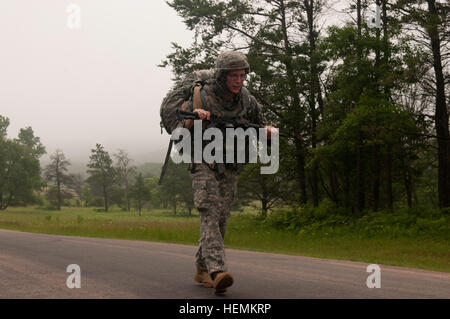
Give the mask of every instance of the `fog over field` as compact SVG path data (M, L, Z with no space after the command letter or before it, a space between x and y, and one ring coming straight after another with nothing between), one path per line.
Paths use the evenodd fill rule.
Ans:
M171 50L170 43L177 42L185 46L192 42L193 33L186 29L180 18L164 1L135 0L131 2L123 0L74 0L70 1L52 0L36 1L17 0L0 2L0 36L2 43L0 54L0 114L10 119L8 134L11 138L16 137L20 128L31 126L49 153L42 158L43 163L59 147L72 162L88 162L91 148L100 143L112 154L120 148L127 151L136 162L163 162L168 134L161 135L159 125L159 106L172 83L170 70L156 67ZM76 4L80 9L80 28L70 29L68 22L74 13L69 4Z

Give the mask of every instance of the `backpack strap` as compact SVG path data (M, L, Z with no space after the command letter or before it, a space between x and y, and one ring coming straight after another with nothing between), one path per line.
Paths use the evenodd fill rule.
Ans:
M250 99L248 90L244 87L241 88L241 93L242 103L243 107L242 110L238 115L239 118L244 116L247 112L249 108L250 104Z
M193 88L193 109L202 109L204 103L202 93L202 84L199 82L197 82Z
M202 81L197 81L193 87L191 91L192 93L193 106L193 110L198 109L202 109L205 104L205 94L203 90L202 91L203 85ZM196 170L196 163L192 161L189 165L188 170L193 174Z
M206 104L205 99L206 101L205 93L203 89L203 82L201 81L197 81L194 85L192 89L193 103L193 109L202 109ZM250 106L250 98L248 90L244 87L241 90L242 106L243 106L241 111L237 114L237 118L240 118L244 116L247 112Z

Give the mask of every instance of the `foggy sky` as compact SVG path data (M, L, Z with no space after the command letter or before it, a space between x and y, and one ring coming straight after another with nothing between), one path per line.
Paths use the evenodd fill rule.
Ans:
M159 109L162 100L172 84L170 70L157 67L171 50L170 43L175 42L187 47L193 40L193 32L187 30L175 11L162 0L41 0L37 1L21 0L5 0L0 2L0 115L10 118L9 137L16 138L20 128L31 126L46 148L48 153L41 159L46 162L50 155L59 147L72 162L88 162L91 149L100 142L111 155L121 149L126 150L136 163L163 161L169 138L167 134L161 135ZM71 29L66 25L69 15L66 11L69 4L78 4L81 9L81 29ZM330 16L325 18L326 25L336 18L336 12L330 12ZM343 2L335 1L340 7Z
M8 137L16 138L20 128L31 126L48 151L43 161L59 147L68 158L77 161L88 162L91 148L100 142L111 154L122 148L139 162L161 161L169 138L167 134L161 135L159 125L159 109L161 101L172 84L170 70L157 67L170 51L170 42L177 42L187 47L192 41L193 33L187 30L175 11L162 0L74 0L70 1L58 0L9 0L0 2L0 114L10 119ZM78 4L81 9L81 29L69 29L66 24L70 14L65 11L70 3Z

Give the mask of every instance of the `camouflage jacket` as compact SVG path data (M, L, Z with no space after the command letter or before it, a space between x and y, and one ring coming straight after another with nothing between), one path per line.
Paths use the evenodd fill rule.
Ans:
M262 127L268 124L262 112L261 106L251 94L243 87L240 92L240 93L231 98L227 98L222 87L214 78L204 83L202 90L202 99L203 109L220 118L226 120L231 120L244 123L246 122L258 125ZM222 169L223 174L223 166L214 163L208 163L209 166L218 173ZM243 164L237 164L236 157L235 160L231 166L240 172L243 168ZM191 100L187 106L192 110L193 106ZM223 155L225 156L226 148L225 143L223 146ZM203 147L210 142L208 141L203 141ZM245 158L248 159L248 154L245 150ZM248 148L248 142L246 142L246 148ZM235 145L234 149L237 150L237 146ZM235 150L235 156L237 155Z
M205 82L202 91L202 95L203 109L222 119L234 119L247 121L251 123L263 126L267 125L267 122L262 112L261 105L256 100L248 91L247 89L243 87L240 93L231 98L225 97L224 89L222 87L214 78ZM191 110L193 109L192 100L190 100L187 107Z

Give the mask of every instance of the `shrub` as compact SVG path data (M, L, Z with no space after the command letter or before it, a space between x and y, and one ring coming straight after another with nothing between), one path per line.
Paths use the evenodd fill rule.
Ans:
M416 208L408 209L400 209L394 212L388 211L366 211L362 217L355 217L348 211L344 209L336 207L328 202L316 208L305 206L299 209L283 210L273 212L265 219L264 224L270 227L296 232L303 235L309 234L314 235L319 233L328 235L349 234L361 237L367 237L382 236L392 238L400 236L439 236L447 238L450 236L450 216L438 210Z

